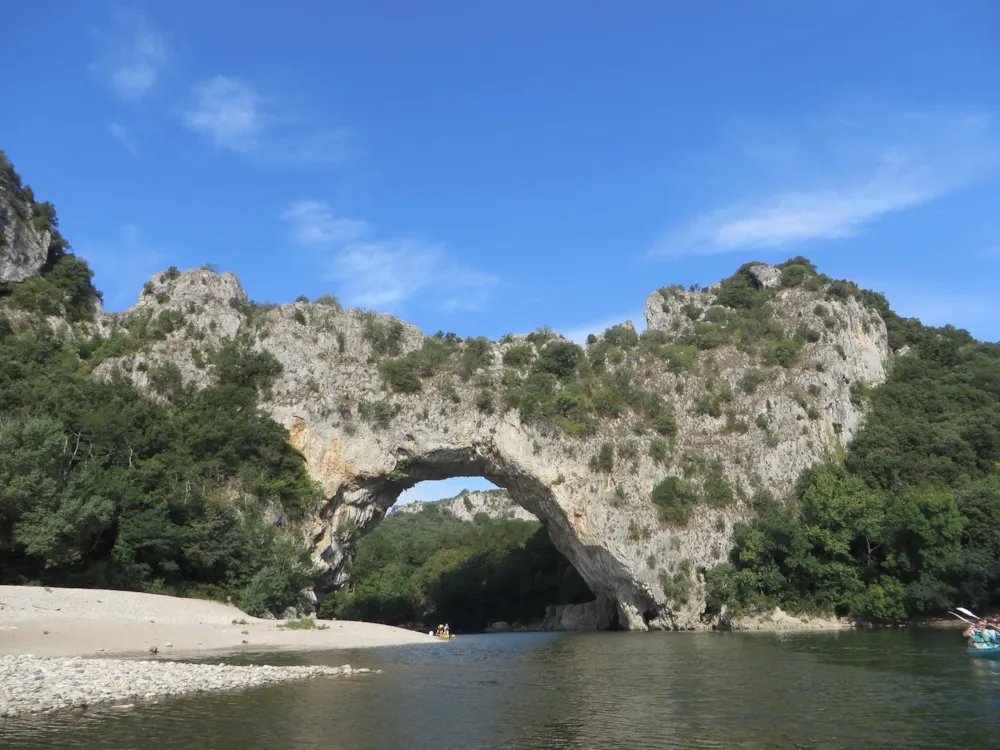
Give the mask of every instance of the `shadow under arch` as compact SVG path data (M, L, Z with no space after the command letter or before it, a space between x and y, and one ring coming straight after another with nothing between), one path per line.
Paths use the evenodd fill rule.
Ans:
M404 492L422 482L465 477L481 477L507 491L511 499L539 520L556 549L581 576L594 597L591 602L560 605L554 616L554 629L599 630L618 628L617 611L613 598L596 589L586 570L594 555L585 555L573 542L572 520L567 518L547 484L518 467L509 466L499 457L487 455L471 448L433 450L418 456L400 455L392 471L370 476L358 476L340 486L322 514L333 529L335 544L326 545L321 554L325 566L330 572L324 583L329 592L349 583L358 539L376 528Z

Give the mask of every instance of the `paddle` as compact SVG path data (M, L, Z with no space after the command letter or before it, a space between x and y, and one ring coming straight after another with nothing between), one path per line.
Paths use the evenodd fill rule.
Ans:
M956 607L957 610L970 617L972 617L976 621L986 618L981 618L977 615L973 613L969 610L962 607ZM987 621L987 627L996 630L1000 631L1000 627L997 626Z
M960 618L965 622L972 624L984 618L980 618L969 610L962 607L956 607L957 610L968 616L973 618L973 622ZM1000 627L991 623L987 622L986 627L1000 632Z
M974 624L974 621L969 620L955 612L949 611L949 613L962 621L968 624Z

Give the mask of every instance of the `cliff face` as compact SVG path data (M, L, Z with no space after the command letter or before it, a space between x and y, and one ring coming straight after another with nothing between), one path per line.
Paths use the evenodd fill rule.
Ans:
M32 198L24 194L23 189L2 153L0 151L0 284L22 282L38 274L48 259L51 233L35 213Z
M538 519L514 501L505 490L489 490L487 491L471 491L464 492L455 497L434 501L416 502L405 505L395 506L392 511L393 514L407 514L420 513L428 505L436 506L441 512L448 513L463 521L472 522L481 514L493 520L518 520L537 521Z
M394 319L328 304L300 303L271 308L249 305L236 277L204 270L156 275L129 313L101 317L97 327L106 335L137 336L155 326L159 340L133 342L132 353L101 364L98 376L117 368L144 386L154 369L170 362L187 382L208 383L212 350L234 337L277 358L285 367L265 406L286 427L328 500L312 514L309 532L316 558L333 586L348 580L355 541L379 522L403 490L421 481L480 475L506 490L516 503L543 522L557 547L579 571L599 601L589 609L605 622L615 613L620 626L631 629L697 628L704 601L704 571L724 558L734 522L749 515L755 492L786 492L804 468L843 449L864 416L851 397L852 389L883 382L889 352L884 322L852 296L839 294L820 278L807 285L780 284L787 272L758 264L734 278L739 282L695 293L665 288L647 299L647 333L640 339L628 323L593 341L585 358L565 341L546 333L491 342L431 338ZM590 417L576 413L592 402ZM751 345L750 330L764 343Z

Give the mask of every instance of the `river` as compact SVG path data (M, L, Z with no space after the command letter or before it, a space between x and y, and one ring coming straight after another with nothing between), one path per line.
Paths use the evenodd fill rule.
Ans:
M234 663L343 664L384 669L385 674L270 686L243 693L184 697L122 713L55 714L0 723L0 745L4 750L174 748L198 750L252 749L478 750L669 748L697 749L974 748L1000 745L1000 663L967 658L963 641L955 631L916 630L773 634L659 633L523 634L460 637L439 645L318 653L240 655L226 659Z

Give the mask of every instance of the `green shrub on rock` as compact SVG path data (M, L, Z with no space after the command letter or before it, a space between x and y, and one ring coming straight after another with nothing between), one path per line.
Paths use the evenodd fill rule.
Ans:
M611 473L614 467L614 447L609 443L603 443L600 448L597 454L591 457L589 464L591 469L598 472Z
M404 326L400 321L391 319L386 320L373 313L364 313L363 324L363 336L370 345L373 353L376 357L385 356L398 356L401 352L401 348Z
M535 372L552 374L560 378L568 377L575 372L583 352L579 346L567 341L553 341L543 347L535 364Z
M697 504L697 494L693 486L685 480L678 477L668 476L656 485L652 491L651 498L654 504L658 507L661 520L670 524L683 525L687 523L691 512Z
M650 457L657 463L663 463L667 458L669 451L669 443L664 439L660 437L656 437L650 441L649 452Z
M509 347L503 355L503 364L512 367L524 367L532 363L535 355L533 347L528 344L516 344Z

